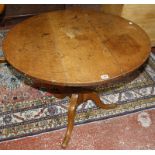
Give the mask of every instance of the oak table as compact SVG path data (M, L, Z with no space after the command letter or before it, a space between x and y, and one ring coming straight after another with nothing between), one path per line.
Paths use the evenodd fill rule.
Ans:
M74 124L74 120L76 109L79 104L88 100L92 100L95 101L96 105L104 109L115 108L115 104L103 104L96 92L92 89L88 90L89 86L94 88L108 83L116 81L120 78L125 77L140 67L148 58L150 51L150 42L148 37L144 31L138 26L132 22L124 19L120 17L88 10L73 9L44 13L30 18L17 25L10 30L3 42L4 58L1 58L1 61L5 60L19 71L32 78L39 80L40 82L49 84L58 88L55 97L62 98L69 95L71 97L68 112L68 122L66 134L61 147L65 148L68 144Z

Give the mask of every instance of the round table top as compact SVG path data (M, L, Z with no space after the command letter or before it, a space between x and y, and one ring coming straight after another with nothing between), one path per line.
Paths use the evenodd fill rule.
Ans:
M77 86L89 86L101 84L115 79L119 77L124 76L138 68L145 62L149 55L150 51L150 42L148 37L144 31L138 26L132 22L124 19L120 17L88 10L72 9L66 10L45 13L32 17L13 27L6 37L3 43L3 49L6 60L14 67L18 70L32 77L54 85Z

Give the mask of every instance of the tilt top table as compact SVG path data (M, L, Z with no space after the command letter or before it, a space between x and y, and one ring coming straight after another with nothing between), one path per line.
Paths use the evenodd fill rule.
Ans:
M55 93L56 97L62 98L68 95L71 97L68 111L68 124L66 134L61 147L65 148L68 144L74 124L74 120L76 109L79 104L88 100L92 100L100 107L106 109L111 108L115 108L116 105L112 104L103 104L96 92L91 89L90 91L81 91L90 86L95 87L109 83L125 76L139 68L148 58L150 51L150 42L148 37L144 31L138 26L132 22L117 16L110 15L88 10L74 9L67 10L44 13L30 18L17 25L10 30L3 42L3 47L4 55L5 57L0 60L5 60L19 71L32 78L40 80L40 82L49 84L56 87L67 87L72 91L68 92L64 91L66 89L59 89L59 93Z

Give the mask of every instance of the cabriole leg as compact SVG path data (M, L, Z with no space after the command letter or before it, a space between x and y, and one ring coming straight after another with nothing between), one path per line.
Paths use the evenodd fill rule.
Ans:
M72 94L70 102L68 109L68 119L67 130L62 144L62 148L66 148L70 139L72 131L74 124L74 120L76 112L78 98L78 94Z

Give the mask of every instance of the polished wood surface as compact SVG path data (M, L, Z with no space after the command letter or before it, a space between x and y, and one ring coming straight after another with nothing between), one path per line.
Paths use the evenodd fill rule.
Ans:
M133 71L143 64L148 57L150 52L150 42L148 37L144 31L137 25L120 17L87 10L73 9L45 13L28 19L14 27L8 34L3 43L3 49L5 57L10 64L20 71L32 77L54 85L75 86L89 86L101 84L125 75Z
M5 5L4 4L0 4L0 15L4 10Z
M155 24L155 4L116 4L105 4L103 5L102 6L102 11L106 13L117 15L118 15L126 19L131 20L135 23L139 25L139 26L143 28L148 35L150 39L152 47L155 46L155 28L154 30Z

